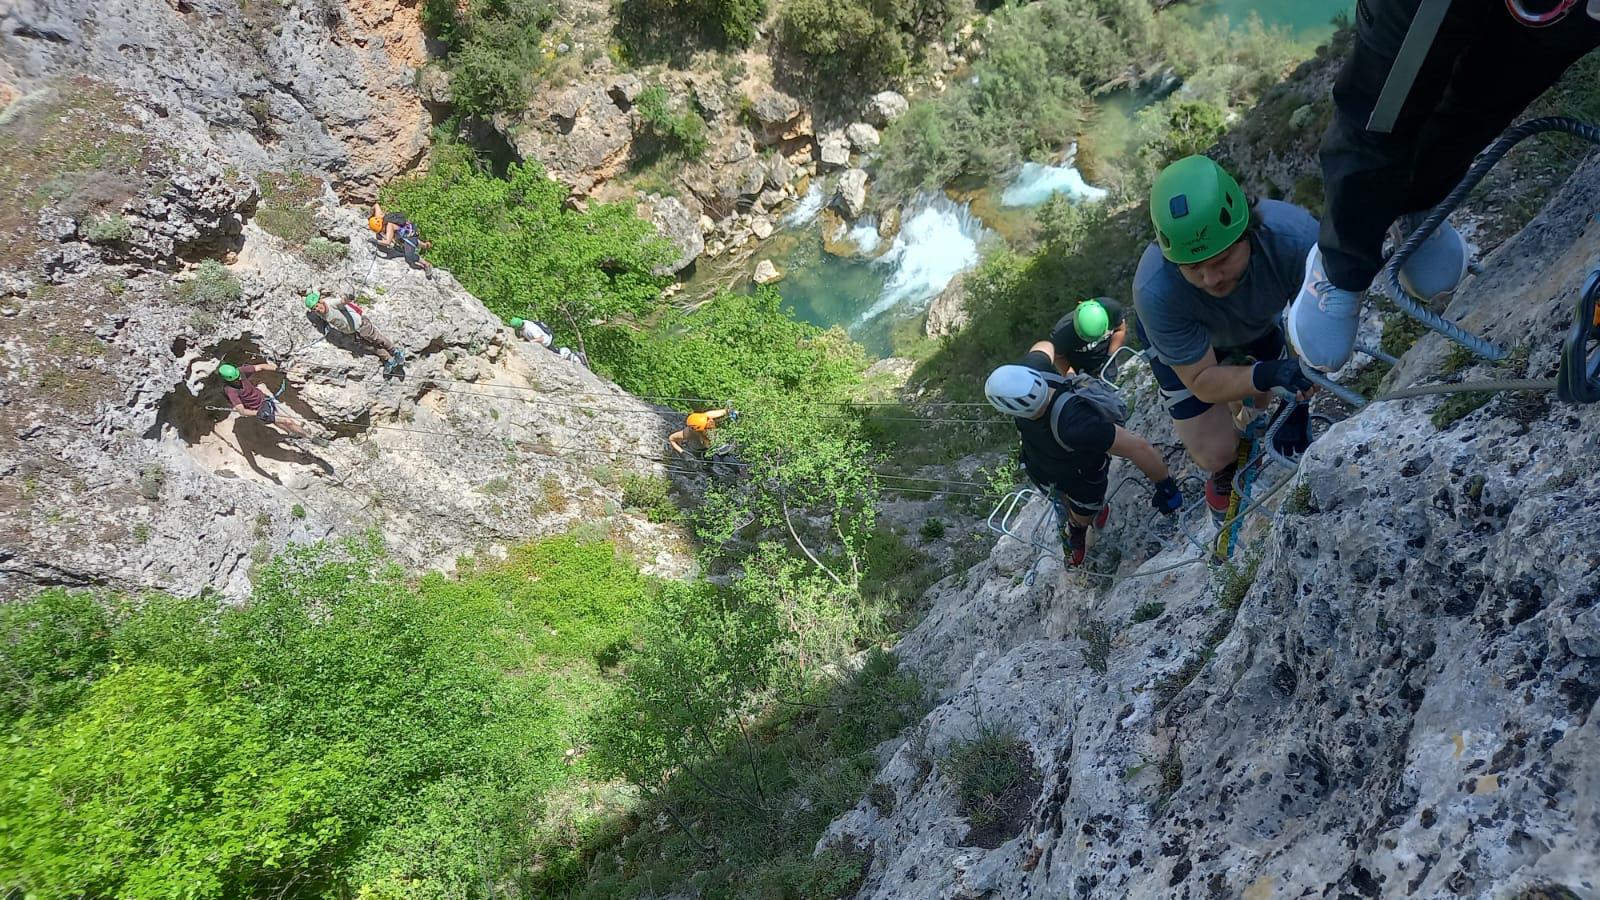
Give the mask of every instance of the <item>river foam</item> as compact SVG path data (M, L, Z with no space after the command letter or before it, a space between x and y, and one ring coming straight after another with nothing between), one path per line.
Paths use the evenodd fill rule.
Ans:
M858 319L858 324L867 322L897 307L903 307L905 311L918 311L943 290L957 274L974 267L979 262L979 245L989 232L966 204L958 204L943 195L924 195L912 201L891 247L873 264L890 268L891 273L880 296Z
M1097 202L1104 199L1109 193L1104 189L1088 184L1079 171L1071 164L1049 166L1030 162L1024 164L1017 176L1003 191L1000 198L1002 207L1024 207L1042 204L1055 194L1062 194L1074 202Z

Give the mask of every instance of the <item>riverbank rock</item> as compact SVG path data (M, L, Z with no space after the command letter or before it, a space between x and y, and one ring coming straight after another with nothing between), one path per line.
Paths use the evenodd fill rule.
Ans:
M850 237L850 225L833 206L823 208L818 214L819 229L824 252L839 258L850 258L860 255L860 249Z
M850 125L845 129L846 136L850 143L857 151L865 152L875 148L880 144L880 136L876 128L864 122L857 122Z
M763 87L751 99L749 110L751 114L770 138L776 139L784 134L792 122L800 116L801 106L798 100L783 92L771 87Z
M849 169L839 176L834 197L834 201L844 212L849 219L853 220L859 217L866 208L867 174L863 169Z
M759 285L767 285L781 280L785 276L771 260L763 259L758 262L752 274L752 280Z
M871 97L865 109L865 120L872 125L881 128L889 124L907 112L910 103L903 95L894 91L883 91Z
M819 170L825 170L847 166L850 160L850 143L843 131L831 131L824 134L819 138L818 149Z
M936 338L955 333L968 323L968 313L965 307L966 294L965 275L956 275L942 292L929 305L923 331L927 336Z
M1264 516L1249 526L1234 566L1214 576L1185 542L1163 528L1160 542L1143 536L1144 494L1125 491L1112 499L1111 526L1091 539L1087 569L1122 581L1062 570L1059 553L1046 553L1031 586L1023 577L1037 555L1027 543L1003 538L983 564L934 586L925 599L930 611L894 651L942 700L904 739L881 748L871 794L834 823L816 848L870 848L859 897L1465 897L1582 897L1596 892L1600 850L1594 787L1600 783L1599 590L1600 485L1584 462L1600 454L1600 406L1561 405L1546 394L1499 394L1469 413L1457 397L1374 404L1334 426L1315 443ZM1507 377L1550 376L1574 299L1600 250L1588 213L1600 202L1600 159L1593 159L1522 233L1485 260L1485 272L1452 299L1446 317L1507 344L1535 335L1528 358ZM1000 816L1010 827L977 829L958 803L950 754L989 729L1009 740L1038 776ZM1444 339L1430 333L1405 354L1391 378L1401 386L1437 379L1452 351ZM1174 439L1148 374L1140 369L1128 390L1137 402L1128 427L1163 443ZM1022 516L1023 532L1050 527L1048 504L1036 502ZM1141 476L1119 459L1109 481ZM1491 367L1476 365L1461 378L1490 377Z

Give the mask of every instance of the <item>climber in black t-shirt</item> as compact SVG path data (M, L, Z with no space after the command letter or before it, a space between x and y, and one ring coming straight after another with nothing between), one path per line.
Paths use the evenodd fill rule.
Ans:
M1056 373L1053 362L1057 352L1051 341L1039 341L1019 363L999 367L989 377L984 388L988 400L997 410L1013 416L1021 438L1023 465L1030 479L1046 493L1059 512L1065 504L1060 537L1070 566L1082 565L1087 550L1087 527L1105 528L1110 515L1105 499L1111 455L1127 458L1156 485L1151 504L1168 515L1182 508L1182 497L1162 457L1146 439L1120 426L1127 410L1104 383L1077 376L1068 379Z
M1051 342L1055 349L1057 368L1064 372L1072 371L1100 378L1107 363L1126 342L1127 326L1121 304L1109 298L1102 297L1083 301L1057 321L1051 336ZM1106 380L1115 380L1115 373L1105 372Z

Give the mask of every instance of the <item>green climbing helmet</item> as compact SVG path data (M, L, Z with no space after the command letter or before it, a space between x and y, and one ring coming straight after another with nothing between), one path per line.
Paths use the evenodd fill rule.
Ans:
M1109 315L1102 303L1095 299L1083 300L1076 308L1073 321L1074 330L1080 339L1087 341L1097 341L1106 334L1110 327Z
M239 381L241 374L239 369L231 364L223 363L218 367L217 372L222 379L229 382Z
M1226 250L1245 233L1249 223L1249 212L1246 198L1237 181L1219 165L1205 156L1196 155L1177 160L1161 172L1151 189L1151 214L1160 248L1166 259L1180 265L1200 263Z
M315 290L309 290L304 298L304 304L307 309L314 309L320 301L320 293Z
M519 317L512 317L509 321L509 326L513 329L520 329L526 321Z

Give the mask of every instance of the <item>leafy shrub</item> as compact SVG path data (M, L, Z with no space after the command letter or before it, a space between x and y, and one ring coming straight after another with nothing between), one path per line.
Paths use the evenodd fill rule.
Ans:
M1151 601L1138 605L1130 619L1131 624L1139 624L1160 618L1164 614L1166 607L1165 603L1158 601Z
M220 312L237 302L242 296L242 285L223 264L215 260L204 260L197 267L194 276L178 285L177 295L180 300L213 312Z
M68 708L110 661L110 624L99 602L91 594L53 590L42 593L31 602L0 604L0 705L0 724L9 724L27 713L48 717Z
M990 18L984 55L972 66L973 78L964 80L932 100L920 101L884 132L880 181L896 192L937 189L960 175L993 175L1032 157L1054 153L1071 141L1080 130L1088 104L1087 91L1115 77L1128 63L1149 51L1153 18L1146 0L1046 0L1002 8Z
M255 221L264 230L296 248L304 248L318 233L315 221L316 209L322 195L322 181L315 176L298 172L263 172L258 175L261 197L257 207Z
M654 85L640 92L635 104L641 118L641 136L644 140L645 155L651 157L667 154L690 160L697 159L704 154L708 141L705 121L692 109L674 110L665 88L659 85Z
M946 525L942 520L935 518L930 518L924 522L920 528L919 533L924 541L934 541L943 537L946 532Z
M531 81L545 65L539 46L542 32L550 26L554 16L552 5L544 0L469 0L460 4L454 0L423 0L420 13L424 27L448 48L444 63L450 74L450 95L457 109L465 115L482 117L522 108L529 98Z
M665 477L629 473L623 476L622 483L623 502L625 506L643 511L649 521L658 523L674 520L679 512L670 495L670 484Z
M594 204L587 213L564 208L566 188L547 178L538 164L512 165L505 179L496 178L479 168L470 150L456 143L437 144L427 176L392 183L383 193L386 205L405 211L433 241L432 257L497 314L572 325L628 314L643 314L655 306L666 280L652 271L674 254L649 223L638 218L630 205Z
M330 240L320 236L315 236L306 244L304 252L309 261L319 268L326 268L346 259L348 255L348 246L341 242Z
M292 896L481 897L520 865L539 798L572 772L562 761L572 728L602 690L594 655L630 633L648 594L640 575L618 562L613 547L558 538L515 551L509 560L453 579L431 574L412 588L370 542L296 550L264 567L251 605L235 609L215 599L152 598L107 626L93 598L56 592L0 609L8 638L0 647L8 713L25 712L0 754L0 864L9 886L41 895L158 896L180 883L191 897Z
M984 828L996 825L1004 815L1014 790L1026 783L1033 766L1027 747L1008 732L984 723L973 740L952 747L941 762L941 767L955 787L961 809L975 828Z
M126 219L119 215L104 214L95 217L83 227L83 234L86 240L95 243L111 243L125 241L132 236L132 228Z
M619 8L619 30L628 48L637 55L649 57L657 55L676 57L687 47L702 44L730 48L747 46L755 39L757 27L767 12L767 0L621 0Z
M803 64L813 84L822 92L836 92L906 76L919 59L922 47L949 34L956 23L971 13L971 0L788 0L779 12L779 38L784 50Z

